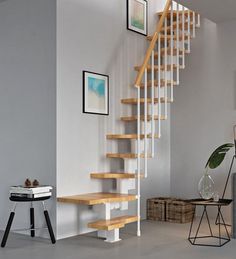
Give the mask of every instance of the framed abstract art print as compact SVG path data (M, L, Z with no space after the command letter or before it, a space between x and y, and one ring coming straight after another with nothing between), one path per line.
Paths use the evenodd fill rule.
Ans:
M147 2L146 0L127 0L127 29L141 34L147 36L147 13L148 9Z
M83 71L83 112L86 113L104 115L109 115L109 76L97 73L87 71Z

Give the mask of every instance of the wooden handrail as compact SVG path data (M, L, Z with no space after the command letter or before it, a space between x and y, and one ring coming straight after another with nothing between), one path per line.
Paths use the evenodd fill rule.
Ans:
M173 0L167 0L167 2L162 15L158 23L157 28L155 32L153 37L146 54L144 61L136 78L135 85L135 87L140 87L140 86L142 79L144 73L147 66L153 50L154 50L156 43L157 42L159 33L160 33L163 26L165 17L166 17L171 5L171 1Z

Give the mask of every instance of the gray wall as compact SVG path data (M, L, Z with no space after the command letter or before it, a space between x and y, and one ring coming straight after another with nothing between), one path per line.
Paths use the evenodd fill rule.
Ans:
M135 97L136 93L133 86L136 73L133 68L142 63L147 47L146 38L136 33L126 30L126 1L116 0L91 0L87 1L81 0L57 0L57 41L58 45L57 60L57 76L58 80L57 105L57 141L58 145L57 152L57 182L58 196L80 194L101 191L115 191L113 181L90 180L90 172L95 172L122 169L122 162L105 159L106 152L117 152L117 141L106 141L106 133L136 132L134 127L125 128L123 123L119 121L119 116L131 114L131 106L120 105L120 98ZM142 214L145 218L145 201L148 196L169 195L170 179L170 145L169 138L170 132L169 121L167 121L163 129L163 139L157 142L157 158L149 163L149 178L143 182L142 195ZM110 116L91 115L82 113L82 69L110 75ZM65 237L91 231L87 229L87 223L92 221L99 216L85 206L79 206L58 203L57 217L58 229L58 238ZM157 20L156 12L163 9L164 1L149 0L150 11L149 16L150 33L154 30ZM127 151L127 141L120 141L119 148ZM131 208L130 212L135 209L135 203L130 203Z
M198 182L204 171L204 167L207 160L212 151L218 146L227 142L233 142L233 135L232 128L236 121L236 60L236 54L235 50L236 40L235 28L236 22L221 23L217 25L207 20L202 20L202 26L198 32L195 40L193 40L192 51L187 59L186 68L181 74L180 81L181 85L175 93L175 101L171 109L171 189L172 195L188 198L192 198L198 196L197 187ZM216 183L216 189L221 195L229 168L232 152L230 152L221 166L210 173ZM230 198L230 183L227 194Z
M56 44L56 0L7 0L0 3L0 81L0 185L0 229L4 228L9 215L10 205L8 198L9 185L15 185L24 183L25 178L35 179L36 178L43 184L47 184L56 185L56 52L55 48ZM21 228L29 225L29 205L18 206L14 227ZM53 202L48 203L49 211L52 217L54 228L56 219L55 198ZM39 227L44 223L42 208L40 216L37 208L37 218Z

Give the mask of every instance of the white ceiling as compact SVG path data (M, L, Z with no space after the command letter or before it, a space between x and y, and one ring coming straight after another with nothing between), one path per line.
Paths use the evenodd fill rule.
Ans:
M216 23L221 22L229 21L232 20L236 20L236 0L175 0L178 2L182 4L190 9L195 11L199 13L204 17L209 19Z

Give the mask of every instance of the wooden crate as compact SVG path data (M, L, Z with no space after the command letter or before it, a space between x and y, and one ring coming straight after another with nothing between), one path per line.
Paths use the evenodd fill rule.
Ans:
M187 201L185 200L175 199L177 200L170 200L166 201L166 221L170 222L179 223L186 223L191 222L192 218L194 215L194 206Z
M150 220L161 221L165 221L166 219L166 202L169 198L164 197L160 197L158 198L151 198L147 200L147 219Z

